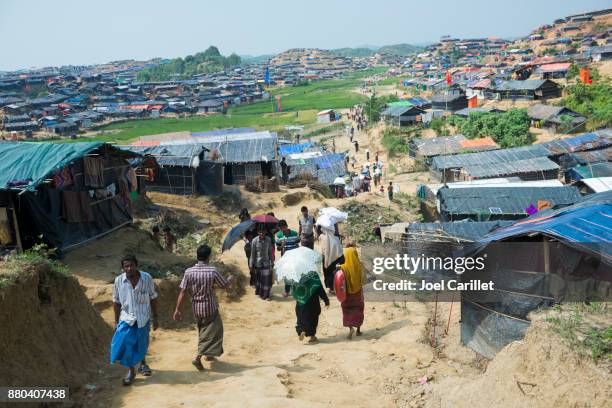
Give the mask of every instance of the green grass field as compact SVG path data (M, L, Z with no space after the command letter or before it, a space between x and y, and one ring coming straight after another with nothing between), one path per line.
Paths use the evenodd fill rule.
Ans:
M154 119L131 121L109 125L99 129L105 133L92 138L88 138L88 141L124 142L141 136L184 131L202 131L234 127L252 127L263 130L280 130L286 125L296 124L301 125L314 123L316 113L313 109L308 111L300 111L297 118L294 112L287 112L272 114L215 115L191 117L178 119L170 118ZM83 141L83 139L78 139L70 141Z
M321 110L347 108L365 101L366 97L352 91L360 85L363 77L373 74L383 72L385 68L377 68L355 73L344 79L320 81L303 86L285 87L271 90L270 93L275 96L280 95L282 112L273 114L274 108L273 101L265 101L236 107L229 110L227 115L220 115L201 116L177 119L164 118L131 121L104 126L98 129L102 133L87 140L113 142L125 142L142 136L183 131L202 131L233 127L253 127L263 130L280 130L286 125L310 125L316 123L316 113Z

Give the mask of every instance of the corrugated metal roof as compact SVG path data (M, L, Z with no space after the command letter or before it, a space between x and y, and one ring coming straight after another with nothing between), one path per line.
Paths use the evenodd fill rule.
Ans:
M510 80L508 81L501 81L493 84L490 88L497 91L514 90L535 90L541 87L547 80Z
M509 162L502 162L493 164L475 165L464 166L464 171L468 176L476 178L499 177L541 171L547 171L559 169L559 165L546 157L537 157L524 160L520 160Z
M572 63L552 63L550 64L545 64L540 66L538 70L540 73L544 73L562 71L566 71L570 68L571 64Z
M407 229L408 232L429 231L443 231L452 236L474 241L480 239L488 233L498 228L508 226L513 224L513 221L509 221L497 220L499 221L475 222L451 222L429 223L410 223Z
M596 178L590 178L582 179L581 181L590 188L593 192L598 193L607 191L612 190L612 177L600 177Z
M153 146L136 146L132 145L126 146L118 146L119 148L137 153L143 155L149 155L154 157L160 166L173 166L190 167L194 162L194 158L200 155L205 149L202 145L190 144L184 144L180 145L167 145L163 146L159 145Z
M438 156L433 158L432 165L433 169L441 170L455 168L461 168L470 165L480 165L493 164L523 160L539 157L545 157L551 154L549 150L544 146L540 144L500 150L453 155Z
M453 189L443 188L438 191L441 211L451 214L463 215L492 214L520 215L526 214L525 209L531 205L537 205L539 200L550 201L554 206L571 205L580 200L580 194L577 188L573 186L564 186L562 187L546 187L532 188L498 187L466 188Z

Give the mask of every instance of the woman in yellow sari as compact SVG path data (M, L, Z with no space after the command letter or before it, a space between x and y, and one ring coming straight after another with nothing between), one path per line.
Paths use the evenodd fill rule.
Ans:
M360 329L364 319L364 304L363 287L367 281L364 268L362 266L357 251L356 247L348 247L344 249L344 255L345 263L338 266L343 272L345 281L346 293L346 299L341 304L343 315L343 325L350 328L348 338L351 340L356 328L356 335L359 336L362 334Z

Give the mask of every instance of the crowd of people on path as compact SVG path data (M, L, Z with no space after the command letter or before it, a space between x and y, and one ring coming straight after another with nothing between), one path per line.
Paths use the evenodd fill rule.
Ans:
M363 287L367 281L355 247L349 244L344 246L336 223L331 230L328 225L317 225L317 219L303 206L297 218L298 231L291 229L285 219L272 223L257 223L254 231L244 233L245 253L251 274L250 284L255 288L255 294L266 301L272 300L273 269L276 256L282 257L288 252L300 247L314 248L315 241L319 241L323 274L323 283L316 272L301 282L284 282L284 298L292 294L295 300L296 330L299 340L308 339L308 345L319 342L316 336L322 300L327 307L331 304L328 295L337 295L342 307L343 325L349 328L348 339L360 334L364 318L364 306ZM151 275L139 269L139 263L135 256L125 256L120 263L122 273L115 279L112 294L115 330L111 343L110 358L111 363L118 362L129 369L122 381L124 385L131 385L137 374L149 376L153 373L146 361L150 331L159 329L158 295ZM197 329L197 349L191 364L199 371L205 370L201 360L212 361L223 354L223 326L215 290L229 287L233 278L226 279L209 262L212 251L208 245L201 245L197 250L197 263L184 272L176 305L172 318L176 321L182 320L182 306L187 296L191 297L192 311ZM238 217L242 222L251 218L247 210L243 209Z
M299 282L277 282L284 285L283 297L293 296L295 300L296 332L300 340L308 339L308 344L318 343L317 331L322 302L328 307L330 303L329 295L335 295L341 303L344 326L349 329L348 338L360 335L364 319L364 304L363 287L367 281L355 245L344 245L337 226L319 225L307 207L302 206L296 220L297 229L291 229L287 220L277 220L272 213L265 214L271 222L257 222L241 234L250 276L249 283L257 297L271 302L275 260L300 247L314 249L315 241L319 243L323 281L315 272ZM129 369L123 380L124 385L132 384L137 373L147 377L153 373L146 361L150 330L158 330L158 296L151 275L139 269L137 259L131 255L121 260L122 274L115 279L113 290L113 302L116 328L111 344L110 363L118 362ZM230 287L231 280L224 277L210 264L211 248L205 244L197 248L197 263L184 273L172 318L177 321L183 318L181 309L186 297L191 297L192 311L198 334L198 347L191 364L198 370L205 370L201 360L212 361L223 354L223 324L214 290ZM354 172L336 191L338 198L369 192L384 194L383 175L383 164L378 152L374 152L374 161L370 162L370 150L365 149L365 161L359 173ZM169 228L154 227L151 234L153 240L169 251L174 251L176 239ZM354 107L347 116L356 122L347 132L358 153L359 143L354 139L355 125L359 132L368 124L361 107ZM280 164L282 180L286 184L291 170L283 157ZM248 210L243 208L238 216L241 223L252 220ZM394 187L390 180L386 190L389 200L393 201ZM355 170L357 161L354 155L350 161Z

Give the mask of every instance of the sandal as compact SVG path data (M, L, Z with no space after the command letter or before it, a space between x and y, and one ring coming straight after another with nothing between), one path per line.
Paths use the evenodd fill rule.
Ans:
M129 372L127 376L124 379L123 377L122 383L124 386L128 386L132 384L135 378L135 375L130 372Z
M303 331L299 333L299 340L302 341L303 341L306 335L307 334Z
M138 371L144 376L151 376L152 374L152 372L149 366L145 364L144 364L140 366Z
M194 360L193 359L192 364L198 371L204 371L205 369L200 360Z

